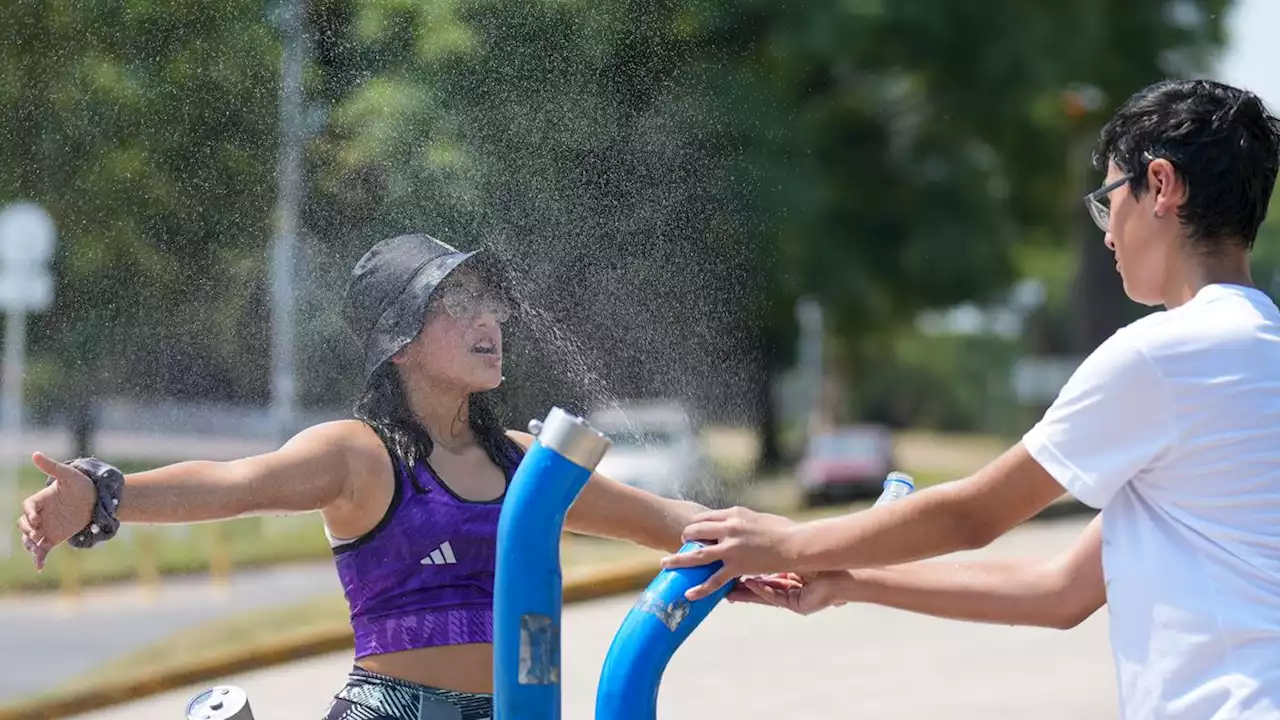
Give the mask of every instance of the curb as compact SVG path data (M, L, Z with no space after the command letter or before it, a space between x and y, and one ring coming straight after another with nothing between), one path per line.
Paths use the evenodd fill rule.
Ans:
M0 708L0 720L44 720L86 713L192 685L271 666L353 648L354 642L350 627L345 626L302 633L273 642L249 646L195 663L174 668L155 676L91 688L51 700L36 700ZM644 589L660 571L656 555L652 560L627 562L612 568L566 572L562 601L566 604L592 600Z

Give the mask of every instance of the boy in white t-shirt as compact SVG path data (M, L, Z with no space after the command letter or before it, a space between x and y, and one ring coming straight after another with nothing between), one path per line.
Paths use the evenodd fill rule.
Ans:
M703 513L685 530L686 538L716 541L708 548L663 559L666 567L694 566L721 559L725 567L690 596L701 597L738 575L791 571L742 583L759 597L804 612L846 601L864 601L970 620L1069 627L1108 603L1122 714L1130 720L1280 717L1280 310L1251 280L1248 255L1265 215L1280 163L1280 124L1251 93L1213 81L1170 81L1149 86L1128 100L1101 132L1097 164L1108 173L1103 186L1084 199L1116 257L1127 295L1138 303L1166 307L1119 330L1084 360L1045 415L1015 446L970 478L924 490L899 502L854 514L801 524L739 508ZM1065 491L1102 512L1069 552L1049 563L1016 565L921 563L865 570L983 546L1047 507Z

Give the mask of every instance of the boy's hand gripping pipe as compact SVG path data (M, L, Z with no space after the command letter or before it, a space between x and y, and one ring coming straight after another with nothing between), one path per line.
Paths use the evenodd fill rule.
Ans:
M735 582L727 583L712 595L695 602L685 600L685 592L703 582L720 569L722 563L718 561L704 566L664 570L657 575L632 608L617 633L605 659L597 692L595 720L655 720L658 693L663 674L673 654L731 589ZM892 472L884 480L882 493L875 506L892 502L914 492L914 480L906 473ZM680 549L681 553L703 546L696 542L688 542Z
M563 595L560 556L560 540L566 513L611 445L608 439L581 419L554 407L542 423L529 423L535 439L516 471L504 498L498 526L494 594L494 720L559 720L561 709L560 666L560 627Z

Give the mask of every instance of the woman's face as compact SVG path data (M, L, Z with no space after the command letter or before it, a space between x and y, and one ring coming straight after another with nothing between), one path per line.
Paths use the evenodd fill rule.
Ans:
M458 268L438 287L428 305L424 326L419 335L392 359L400 365L401 373L417 374L434 382L460 387L466 392L481 392L497 388L502 383L502 325L511 313L506 301L483 282L478 274L468 268Z

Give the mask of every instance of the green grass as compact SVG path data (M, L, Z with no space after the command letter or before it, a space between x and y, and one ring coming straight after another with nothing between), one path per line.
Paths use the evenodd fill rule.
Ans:
M151 582L163 576L211 573L290 562L330 559L331 555L318 513L302 515L257 517L184 526L166 525L125 525L115 539L86 551L59 546L50 556L43 572L36 572L30 556L18 547L9 559L0 558L0 594L79 588L117 582ZM44 487L44 476L30 465L22 467L19 478L21 499ZM566 543L566 562L577 561L576 554L600 552L589 540L584 543ZM744 483L740 466L721 473L730 486ZM146 462L120 462L119 467L127 473L154 467Z
M116 539L86 551L61 546L51 553L43 573L36 571L30 557L18 547L10 558L0 560L0 593L49 590L65 585L82 586L168 575L212 572L216 559L219 569L252 567L282 562L329 558L330 554L318 514L260 517L186 526L124 525ZM24 468L19 477L20 497L24 498L43 487L44 479L35 468ZM146 466L138 462L121 465L127 473ZM12 519L3 520L12 529Z
M49 590L62 586L87 586L120 581L145 580L153 574L161 576L212 572L219 547L230 562L218 567L232 569L331 557L317 516L292 518L255 518L183 527L149 526L126 526L115 540L86 551L61 547L50 553L44 572L37 572L29 556L21 552L0 563L0 592L15 592Z
M19 552L0 562L0 593L28 592L92 586L115 582L146 582L163 576L213 573L217 551L222 552L219 571L265 566L285 562L325 560L331 557L318 514L293 516L251 518L186 526L125 525L117 538L85 552L61 546L50 555L44 572L37 572L27 553ZM748 504L788 515L801 509L785 484L779 493L763 493L764 502ZM576 560L576 553L595 552L592 540L582 539L566 546L566 561ZM942 473L918 472L914 475L921 487L950 478ZM789 481L785 476L767 482L783 484Z
M288 562L329 559L330 555L318 514L250 518L188 526L125 525L116 539L86 552L61 546L51 554L44 572L36 572L29 556L19 547L9 559L0 559L0 594L82 587L114 582L151 582L168 575L209 573ZM725 431L708 443L719 469L721 482L709 490L718 502L728 501L788 515L802 510L798 492L788 475L756 480L750 479L750 461L755 455L750 432ZM999 442L987 437L938 436L922 434L905 434L904 462L921 487L958 477L999 450ZM28 464L20 472L19 482L22 498L43 487L45 477ZM122 461L119 466L127 473L153 466L146 462ZM0 518L11 529L13 518ZM588 547L572 543L569 548Z
M957 479L956 474L934 470L918 470L914 472L908 471L916 483L917 489L921 489L952 480Z

